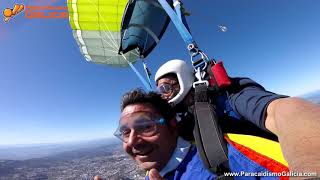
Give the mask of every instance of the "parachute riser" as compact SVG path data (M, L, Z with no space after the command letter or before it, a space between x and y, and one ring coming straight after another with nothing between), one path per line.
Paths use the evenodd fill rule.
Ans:
M135 68L131 62L127 60L127 59L124 55L124 54L120 52L119 54L126 60L128 64L135 73L140 80L148 91L151 91L152 89L152 87L150 81L150 76L147 75L148 81L148 82L144 79L137 69ZM146 72L148 75L147 71L147 67L145 63L143 61L142 59L142 61L143 65Z
M179 0L173 0L174 11L171 7L166 0L158 0L158 1L166 12L176 27L177 29L184 41L187 46L187 49L191 58L191 62L194 69L197 80L193 85L194 86L198 85L199 84L203 84L209 85L208 81L204 80L204 78L206 74L207 63L210 61L206 54L199 49L196 43L193 39L186 21L185 18L184 14L181 9L182 7L182 2ZM197 57L200 56L200 58Z
M193 39L191 34L183 12L182 11L183 6L181 0L173 0L174 11L171 7L166 0L157 0L161 5L168 15L183 39L186 45L187 45L187 49L191 58L191 62L193 67L195 71L195 76L197 80L193 83L193 87L198 86L196 85L204 84L208 87L214 87L214 89L223 89L230 85L231 83L229 79L226 71L223 66L223 62L217 62L213 59L209 59L207 55L202 51L199 48L196 43Z
M149 83L150 88L152 89L151 82L150 78L152 74L150 70L144 60L142 59L143 68L144 68L146 75L147 78Z

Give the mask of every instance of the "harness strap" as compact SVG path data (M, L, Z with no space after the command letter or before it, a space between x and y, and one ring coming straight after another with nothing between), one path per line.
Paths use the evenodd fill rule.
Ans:
M196 145L198 149L200 156L204 163L206 167L217 174L222 173L226 171L223 167L227 166L228 162L227 149L227 145L222 132L218 124L218 116L216 112L216 108L214 104L209 103L208 98L207 86L204 84L200 84L195 87L195 102L194 109L195 121L194 134Z
M181 36L185 42L187 46L194 43L193 39L190 33L186 27L182 20L183 15L182 13L178 15L176 13L169 4L166 0L158 0L158 1L166 12L176 27ZM176 6L176 11L180 11L180 6Z

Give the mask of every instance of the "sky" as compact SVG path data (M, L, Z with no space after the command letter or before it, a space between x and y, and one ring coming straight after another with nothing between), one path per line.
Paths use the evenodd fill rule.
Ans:
M81 54L72 34L68 19L26 19L23 12L6 23L0 21L0 137L0 145L13 144L50 143L111 137L116 128L119 117L119 107L121 95L131 89L143 86L130 68L115 68L87 62ZM209 57L222 60L230 76L250 77L262 85L268 90L276 93L297 96L320 89L319 79L320 75L320 29L319 12L320 0L284 0L280 1L272 0L267 1L259 0L203 0L201 1L185 1L185 7L191 14L187 19L193 36L199 46ZM171 59L185 59L189 64L190 58L183 41L174 26L170 24L160 43L146 59L149 67L154 74L161 64ZM4 8L12 8L15 3L22 3L26 5L44 5L65 6L66 2L57 0L11 0L0 2L1 13ZM223 32L218 29L219 24L227 27L229 31ZM137 63L137 67L142 73L141 64Z

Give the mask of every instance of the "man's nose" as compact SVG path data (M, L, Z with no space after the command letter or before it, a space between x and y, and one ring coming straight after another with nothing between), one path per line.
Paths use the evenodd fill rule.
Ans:
M139 140L138 134L133 130L130 132L129 138L127 144L129 146L134 146Z

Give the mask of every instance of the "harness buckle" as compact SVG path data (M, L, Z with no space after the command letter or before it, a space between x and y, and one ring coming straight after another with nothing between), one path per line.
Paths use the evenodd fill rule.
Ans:
M200 71L200 67L198 67L198 69L196 71L195 75L198 81L197 81L193 83L193 87L194 89L197 85L202 84L206 84L204 85L209 86L209 82L207 80L203 80L204 77L206 73L205 71Z
M197 70L199 67L201 70L201 71L205 70L207 66L207 64L209 61L208 57L207 56L207 55L197 48L195 44L189 44L188 47L189 52L191 57L191 61L194 69ZM197 56L200 56L200 58L196 59Z

